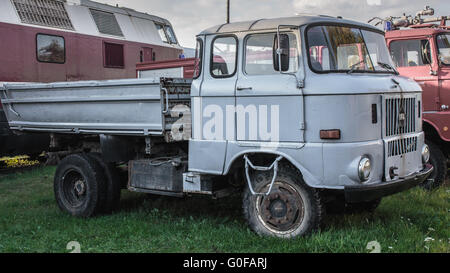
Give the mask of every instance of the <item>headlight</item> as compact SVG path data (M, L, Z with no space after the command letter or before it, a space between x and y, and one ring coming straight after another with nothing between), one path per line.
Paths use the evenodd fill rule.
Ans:
M360 161L358 167L358 175L361 181L363 182L368 180L371 172L372 167L370 159L366 157L363 157Z
M430 157L430 151L428 145L424 144L423 148L422 149L422 159L423 163L427 163L429 161Z

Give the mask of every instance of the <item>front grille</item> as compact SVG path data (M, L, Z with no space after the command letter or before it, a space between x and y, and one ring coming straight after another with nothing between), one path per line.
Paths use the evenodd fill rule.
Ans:
M386 132L386 136L393 136L402 134L415 132L416 128L416 124L415 119L416 115L415 98L389 98L385 100L386 117L385 115Z
M408 153L417 151L417 137L412 137L408 138L400 139L393 140L388 142L388 157L390 157L402 155Z

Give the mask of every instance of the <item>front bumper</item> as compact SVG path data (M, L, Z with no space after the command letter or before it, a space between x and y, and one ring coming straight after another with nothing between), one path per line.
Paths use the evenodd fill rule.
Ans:
M379 198L397 193L411 188L416 186L420 184L427 179L433 170L433 166L429 164L426 164L423 170L419 172L409 176L394 181L386 182L382 182L375 184L363 185L351 186L347 186L344 188L345 200L350 203L363 202L371 201Z

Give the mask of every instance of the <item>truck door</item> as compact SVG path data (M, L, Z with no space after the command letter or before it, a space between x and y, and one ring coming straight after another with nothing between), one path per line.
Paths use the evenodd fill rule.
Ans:
M236 86L236 140L241 141L280 142L303 142L303 98L301 94L301 89L297 88L297 79L295 75L299 68L299 49L298 36L292 32L287 32L289 39L289 67L288 71L281 73L274 68L274 43L276 43L276 32L250 34L244 37L243 44L242 64Z
M391 54L400 74L404 76L412 78L420 84L423 90L423 108L425 112L438 111L439 107L438 75L429 73L434 69L432 67L436 61L432 59L431 48L431 38L427 38L423 38L396 40L390 42L389 46Z
M234 94L237 77L238 39L235 35L207 35L204 41L204 53L203 70L200 77L202 80L197 79L193 82L191 94L192 100L192 114L193 134L190 140L189 155L189 171L199 171L211 173L222 173L223 169L226 152L226 134L232 133L234 126L234 112L228 111L230 113L227 117L227 109L234 108L235 102ZM233 126L228 126L231 120Z

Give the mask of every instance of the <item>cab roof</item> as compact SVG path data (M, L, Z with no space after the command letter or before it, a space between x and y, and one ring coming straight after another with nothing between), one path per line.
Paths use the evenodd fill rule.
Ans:
M386 39L395 38L403 38L410 37L423 36L427 36L436 34L441 33L450 33L450 30L436 26L437 27L409 28L397 30L387 31L385 35Z
M210 35L222 33L230 33L260 30L276 29L280 25L286 25L301 26L310 24L315 23L334 23L341 24L354 25L372 29L376 31L380 32L381 30L371 25L355 21L324 15L312 15L302 14L297 16L291 17L285 17L269 19L262 19L224 24L213 26L203 31L198 35Z

